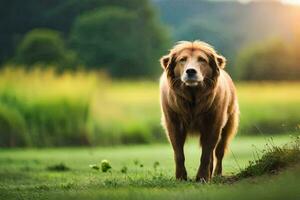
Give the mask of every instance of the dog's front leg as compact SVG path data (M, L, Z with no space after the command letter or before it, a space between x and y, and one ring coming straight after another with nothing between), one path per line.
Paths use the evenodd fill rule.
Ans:
M173 119L172 123L168 123L167 126L167 130L170 142L171 142L173 149L174 153L174 157L176 168L176 179L181 180L187 180L187 172L185 166L185 165L184 144L186 139L186 133L183 129L179 122L179 121Z
M217 143L219 139L220 131L214 131L212 132L206 132L205 134L201 135L201 144L202 148L201 163L196 177L196 181L199 181L206 182L210 181L212 175L214 162L214 150L216 147Z
M174 137L171 141L174 152L174 158L176 166L176 179L181 180L187 180L187 172L185 167L185 163L184 146L185 138L180 137ZM185 137L185 133L184 136Z

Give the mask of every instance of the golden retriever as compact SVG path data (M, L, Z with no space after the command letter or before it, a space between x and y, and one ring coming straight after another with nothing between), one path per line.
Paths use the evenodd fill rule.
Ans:
M176 178L182 180L187 180L187 174L185 166L184 145L187 134L192 134L200 136L200 143L202 147L201 163L196 176L196 180L206 182L210 180L214 170L214 175L222 175L222 160L227 146L231 139L237 131L239 116L239 107L234 84L230 77L224 70L226 59L215 51L214 48L205 42L197 41L190 42L186 41L178 42L170 51L169 54L162 57L160 61L164 71L161 77L160 86L162 118L162 122L166 130L170 142L173 148L176 167Z

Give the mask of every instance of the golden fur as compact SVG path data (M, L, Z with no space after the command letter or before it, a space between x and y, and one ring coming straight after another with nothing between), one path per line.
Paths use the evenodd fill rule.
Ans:
M202 147L201 163L195 180L202 181L210 181L214 170L216 175L221 175L222 171L222 160L227 146L230 140L235 134L237 130L239 114L238 102L234 85L229 75L223 70L226 63L226 59L220 55L207 43L198 41L190 42L185 41L177 43L171 50L169 54L161 58L161 64L164 70L160 82L162 121L173 148L176 167L176 179L187 179L187 173L184 164L185 160L183 148L187 134L192 134L200 136L200 143ZM198 79L187 79L185 74L189 68L194 69L193 73L196 73Z

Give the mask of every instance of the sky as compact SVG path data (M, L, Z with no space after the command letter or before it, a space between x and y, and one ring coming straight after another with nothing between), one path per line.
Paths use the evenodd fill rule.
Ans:
M280 0L284 3L293 4L300 5L300 0Z
M283 3L287 4L300 5L300 0L278 0L277 1L281 1ZM237 1L244 2L249 2L253 0L239 0ZM270 1L276 1L276 0L268 0ZM266 1L267 1L267 0L263 0Z
M300 7L300 0L263 0L266 1L279 1L286 4L299 5ZM210 0L213 1L238 1L246 3L248 2L255 1L260 1L258 0Z

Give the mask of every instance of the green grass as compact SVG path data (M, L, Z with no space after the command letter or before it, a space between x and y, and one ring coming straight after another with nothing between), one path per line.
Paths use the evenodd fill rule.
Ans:
M159 96L158 81L130 81L110 80L101 73L91 72L66 72L62 74L56 74L52 69L42 70L37 68L29 71L11 66L0 70L0 147L26 146L37 147L92 145L143 144L167 142L165 135L160 123L161 115L159 105ZM273 83L237 83L237 90L241 109L239 135L254 135L282 133L287 134L296 134L300 132L300 82L280 83Z
M186 145L186 163L190 181L186 182L181 182L174 180L174 167L172 150L170 146L166 144L130 146L87 148L30 149L0 149L0 199L117 199L200 199L231 199L235 198L252 199L254 194L256 199L295 199L299 198L300 174L300 167L295 167L276 176L264 176L257 178L246 179L232 184L201 184L193 182L199 162L200 150L194 139ZM241 168L245 168L250 160L254 160L261 151L270 140L262 137L241 137L234 140L224 162L225 175L239 172ZM112 167L111 172L104 173L88 167L91 163L99 165L102 159L107 159ZM291 140L286 136L277 136L272 139L274 145L281 145ZM61 163L70 170L55 170L53 166ZM126 175L120 171L125 165L128 169ZM159 166L154 168L154 162L159 162Z
M98 96L95 96L92 106L92 115L95 120L95 129L97 133L94 137L103 138L109 138L115 136L115 143L149 143L153 141L162 141L163 131L160 126L160 112L158 100L159 98L158 83L148 82L121 82L115 81L105 87ZM295 134L300 133L300 99L300 83L296 82L292 82L288 83L284 82L279 83L261 82L257 83L254 82L250 83L236 83L241 113L240 116L239 135L243 135L288 134ZM141 140L133 140L139 138Z
M43 70L37 68L30 71L26 71L21 68L5 68L0 71L1 76L0 85L0 146L8 146L12 147L17 146L51 146L74 145L83 145L90 144L88 126L89 110L90 102L95 89L101 89L101 84L97 84L97 75L94 73L89 73L77 72L58 75L51 69Z
M290 142L282 146L278 146L273 143L272 140L269 142L263 151L263 154L258 156L258 159L251 161L247 167L243 169L237 174L234 176L237 178L253 177L262 175L267 174L274 174L281 170L293 165L299 164L300 160L300 136L297 136Z

